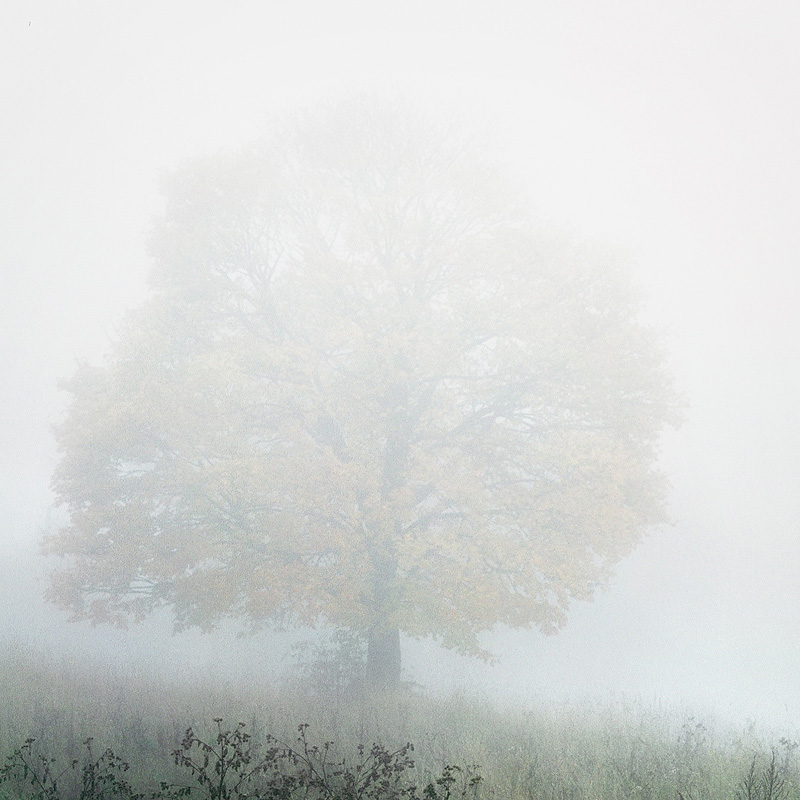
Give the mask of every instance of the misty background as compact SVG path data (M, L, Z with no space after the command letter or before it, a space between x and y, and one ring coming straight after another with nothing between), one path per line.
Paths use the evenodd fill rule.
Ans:
M36 553L40 532L56 519L48 484L57 456L49 427L62 415L67 396L56 387L82 360L97 361L112 343L120 318L144 298L149 267L144 238L160 206L159 175L190 157L230 149L257 137L268 115L361 91L398 91L431 108L464 112L492 130L498 157L520 176L543 220L629 253L646 300L645 317L662 330L671 368L688 403L687 422L664 436L662 464L673 485L670 508L675 525L651 532L592 604L574 604L566 629L556 636L499 630L484 640L500 659L493 667L463 660L425 643L405 643L410 677L433 689L464 687L508 700L623 697L778 725L797 724L800 707L800 333L795 311L800 294L800 58L796 49L800 15L793 4L584 2L411 2L391 8L365 2L317 3L272 1L224 4L12 3L0 13L0 366L0 640L16 634L67 658L156 665L175 671L220 669L235 656L250 670L276 669L288 635L236 641L231 633L171 635L166 617L123 632L72 624L40 600L45 565Z

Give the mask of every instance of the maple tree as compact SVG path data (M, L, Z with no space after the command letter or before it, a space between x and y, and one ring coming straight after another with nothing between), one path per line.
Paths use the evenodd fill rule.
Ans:
M56 433L62 455L52 483L70 521L45 539L45 551L66 557L53 575L48 597L79 616L122 625L167 605L178 627L212 628L224 618L238 618L255 631L265 624L328 625L352 630L367 642L369 675L376 686L396 683L400 674L400 634L434 638L464 654L485 655L477 636L498 623L553 631L563 624L571 598L589 598L650 525L663 519L665 482L655 467L658 432L675 418L675 400L655 337L641 322L627 273L609 255L540 230L509 181L469 142L401 108L354 100L283 122L273 136L239 153L197 159L165 181L166 209L152 234L151 298L129 317L103 365L81 367L67 384L72 402Z

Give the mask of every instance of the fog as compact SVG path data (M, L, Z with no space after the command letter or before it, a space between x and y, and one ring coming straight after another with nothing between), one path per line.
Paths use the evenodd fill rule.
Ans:
M670 512L675 524L652 531L592 603L574 603L566 626L557 636L499 630L484 639L499 661L485 666L406 640L408 672L423 685L438 689L462 686L508 701L622 696L781 725L796 721L800 706L800 548L797 540L800 517L800 333L796 319L800 242L800 59L796 52L796 12L792 5L595 3L403 3L394 8L348 1L343 3L129 4L32 4L4 10L0 31L0 166L2 314L0 409L0 623L56 652L164 662L168 668L214 668L236 651L255 665L265 652L280 654L285 638L261 636L245 641L186 633L173 639L166 619L123 633L74 624L39 600L43 567L36 552L39 535L55 518L48 484L57 458L50 428L62 415L67 397L56 386L83 360L98 361L112 344L123 314L144 299L149 266L145 237L160 207L159 176L189 157L232 149L256 137L269 116L361 91L398 91L432 108L466 114L490 127L497 155L523 182L543 220L629 254L646 300L646 319L662 331L671 370L688 402L685 425L664 435L661 462L671 481Z

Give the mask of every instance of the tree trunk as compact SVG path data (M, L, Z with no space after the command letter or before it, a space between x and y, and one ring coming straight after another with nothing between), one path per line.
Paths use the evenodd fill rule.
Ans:
M366 673L367 681L369 688L381 691L397 688L399 686L401 670L401 654L399 628L375 628L369 633L368 642Z

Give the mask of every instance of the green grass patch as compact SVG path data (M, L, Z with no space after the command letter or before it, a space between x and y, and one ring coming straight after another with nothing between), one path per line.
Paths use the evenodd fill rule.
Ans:
M517 800L800 800L799 743L789 736L765 737L752 726L740 731L719 730L712 720L624 703L556 705L529 710L503 710L486 700L462 695L440 700L409 688L379 697L356 692L324 694L300 681L278 686L247 675L205 676L187 680L72 663L16 643L7 645L0 656L0 762L4 764L0 798L50 800L104 800L111 797L176 799L183 797L333 800L467 796Z

